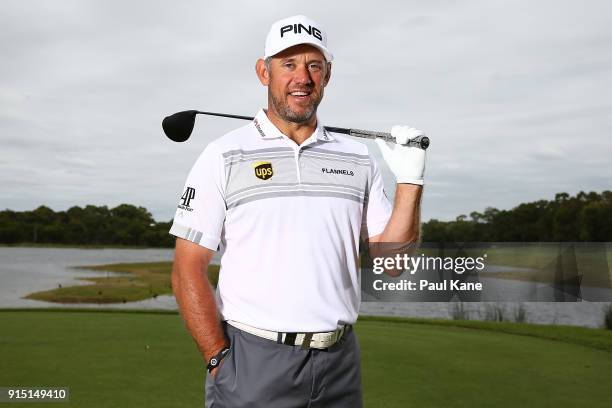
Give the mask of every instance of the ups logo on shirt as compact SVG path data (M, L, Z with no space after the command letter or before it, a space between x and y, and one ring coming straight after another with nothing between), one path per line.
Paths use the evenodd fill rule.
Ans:
M273 172L272 165L270 162L259 162L254 164L254 166L255 176L260 179L265 180L269 179L273 176Z

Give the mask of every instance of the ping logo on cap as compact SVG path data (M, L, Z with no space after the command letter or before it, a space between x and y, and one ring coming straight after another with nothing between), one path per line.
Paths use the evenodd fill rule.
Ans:
M328 63L333 60L333 55L327 47L327 36L325 30L320 24L302 14L282 19L273 23L267 35L264 51L264 59L271 57L290 47L301 44L309 44L319 49L323 54Z
M255 176L260 179L265 180L269 179L273 176L273 172L272 165L270 162L258 162L253 165L254 166Z
M318 28L310 25L306 26L300 23L295 24L291 24L280 27L280 37L283 38L284 34L293 32L295 34L299 34L303 31L314 37L320 41L323 40L321 32Z

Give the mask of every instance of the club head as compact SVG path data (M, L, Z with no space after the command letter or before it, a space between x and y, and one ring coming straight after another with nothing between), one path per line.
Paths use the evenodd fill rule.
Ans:
M167 137L176 142L184 142L189 138L193 130L197 111L195 110L187 110L165 117L162 122L162 127Z

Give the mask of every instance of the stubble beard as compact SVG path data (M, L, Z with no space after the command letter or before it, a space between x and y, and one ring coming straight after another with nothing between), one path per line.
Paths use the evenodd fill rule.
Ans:
M310 104L303 112L299 113L291 109L286 99L285 100L281 100L275 97L269 89L268 90L269 97L276 112L284 121L301 124L310 121L315 114L323 96L323 92L319 93L319 98L311 100Z

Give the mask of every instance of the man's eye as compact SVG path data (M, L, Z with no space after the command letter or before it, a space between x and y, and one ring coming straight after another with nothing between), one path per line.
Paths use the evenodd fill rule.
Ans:
M286 63L283 65L285 68L289 68L290 69L294 67L294 64L292 63Z
M321 69L321 65L319 64L311 64L310 67L311 70L313 70L317 71Z

